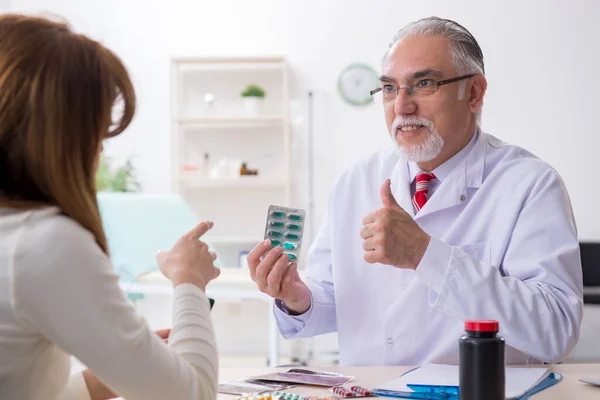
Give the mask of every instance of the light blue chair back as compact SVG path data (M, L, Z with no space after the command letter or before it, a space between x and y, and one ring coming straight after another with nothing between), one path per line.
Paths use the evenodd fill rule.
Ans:
M196 217L191 209L181 196L172 194L158 195L153 194L100 192L98 196L99 207L107 238L110 255L115 271L123 282L134 282L140 274L157 271L158 267L155 258L158 250L169 250L180 236L191 229L198 222Z

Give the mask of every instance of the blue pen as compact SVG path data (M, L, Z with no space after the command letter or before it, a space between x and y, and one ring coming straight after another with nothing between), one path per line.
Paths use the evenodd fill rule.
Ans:
M458 395L447 393L440 393L436 394L432 392L420 391L418 390L423 390L417 386L417 391L407 392L392 390L385 390L377 389L373 390L373 393L378 396L387 397L409 399L436 400L458 400Z
M408 384L407 387L417 393L426 395L430 395L437 399L458 399L459 395L458 387L454 386L436 386L428 385Z

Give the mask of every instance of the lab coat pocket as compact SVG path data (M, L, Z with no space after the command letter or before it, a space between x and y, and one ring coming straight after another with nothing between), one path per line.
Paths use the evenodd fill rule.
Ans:
M475 243L461 245L458 246L461 250L469 255L475 259L485 263L490 264L491 262L491 246L489 242L479 242Z

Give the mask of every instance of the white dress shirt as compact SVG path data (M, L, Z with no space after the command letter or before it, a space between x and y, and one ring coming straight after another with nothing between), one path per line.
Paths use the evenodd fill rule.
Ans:
M428 187L428 199L432 197L442 181L448 177L454 169L464 158L469 153L476 142L478 135L477 131L467 145L452 157L432 171L434 174L435 178L430 181ZM419 173L424 171L415 163L413 162L408 162L409 177L411 184L410 183L411 197L414 196L416 189L416 178ZM413 214L415 211L413 207Z
M59 400L91 399L81 373L69 377L71 354L87 365L110 389L129 400L199 399L212 400L216 398L218 374L218 361L208 299L201 289L191 284L178 285L174 290L173 325L167 346L136 313L131 303L120 289L109 259L101 250L91 233L53 207L30 211L17 211L0 207L0 400Z
M500 334L506 341L506 363L521 364L560 361L572 350L578 339L582 315L582 277L576 228L568 194L558 173L547 164L525 150L505 143L486 133L477 133L468 146L433 172L440 179L428 201L416 216L411 201L411 185L414 177L407 162L400 160L393 149L382 151L352 167L339 178L333 188L323 222L308 255L306 279L312 298L311 308L301 316L288 315L284 305L277 301L274 312L283 336L287 338L307 337L338 331L340 359L342 365L421 365L428 362L458 364L458 340L464 333L464 320L487 319L500 321ZM407 270L379 264L368 264L363 259L362 239L359 234L364 216L381 207L380 187L385 178L391 178L393 193L397 201L432 238L416 270Z

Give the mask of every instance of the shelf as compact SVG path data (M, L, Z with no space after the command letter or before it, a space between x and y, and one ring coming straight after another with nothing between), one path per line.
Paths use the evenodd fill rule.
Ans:
M253 58L249 57L245 58L207 58L181 57L173 60L177 65L181 72L220 72L229 71L276 70L282 71L285 66L285 59L277 57Z
M209 283L207 289L233 289L254 291L258 291L256 284L251 277L248 268L232 267L220 267L221 275L217 278ZM171 282L158 271L143 274L139 276L136 282L138 284L163 285L168 287L172 287ZM298 271L301 277L305 277L305 271Z
M215 236L213 237L207 236L202 239L211 245L219 246L226 245L249 244L257 244L265 240L261 237L256 237L250 236L246 237L240 236L241 237L229 236Z
M242 176L235 178L230 178L214 179L198 177L192 173L190 174L182 173L175 178L181 183L195 187L209 188L260 187L277 187L285 185L285 180L278 178L267 178L259 176Z
M248 268L232 267L219 267L221 274L218 278L212 281L208 284L210 288L242 288L250 290L257 290L256 285L250 276L250 271ZM159 271L155 271L139 275L136 283L167 285L171 286L171 282ZM298 271L301 277L304 277L306 271Z
M275 115L264 115L266 116L246 117L210 117L188 118L181 118L175 119L175 122L182 125L207 125L213 127L220 127L257 126L267 126L283 124L285 118Z
M249 269L236 267L220 267L221 273L219 277L210 282L207 286L206 291L207 296L224 300L264 300L271 304L273 298L259 291L257 286L250 276ZM121 282L120 285L123 290L128 293L136 292L151 295L173 295L173 284L158 271L140 275L136 282ZM299 271L301 278L305 277L305 271Z
M254 292L258 292L257 285L252 281L248 268L230 267L220 267L221 273L219 277L209 283L207 290L224 289L239 291L237 292L243 296L245 291ZM141 274L135 283L131 284L126 283L122 285L128 290L127 286L131 286L128 291L133 291L138 290L143 292L156 293L160 293L160 286L168 290L168 292L172 291L172 283L158 271ZM145 290L144 286L149 286L148 290L154 287L154 291Z
M178 57L174 57L173 60L178 63L199 64L212 64L216 63L221 64L231 64L236 65L242 63L284 63L285 59L280 56L254 57L195 57L182 56Z

